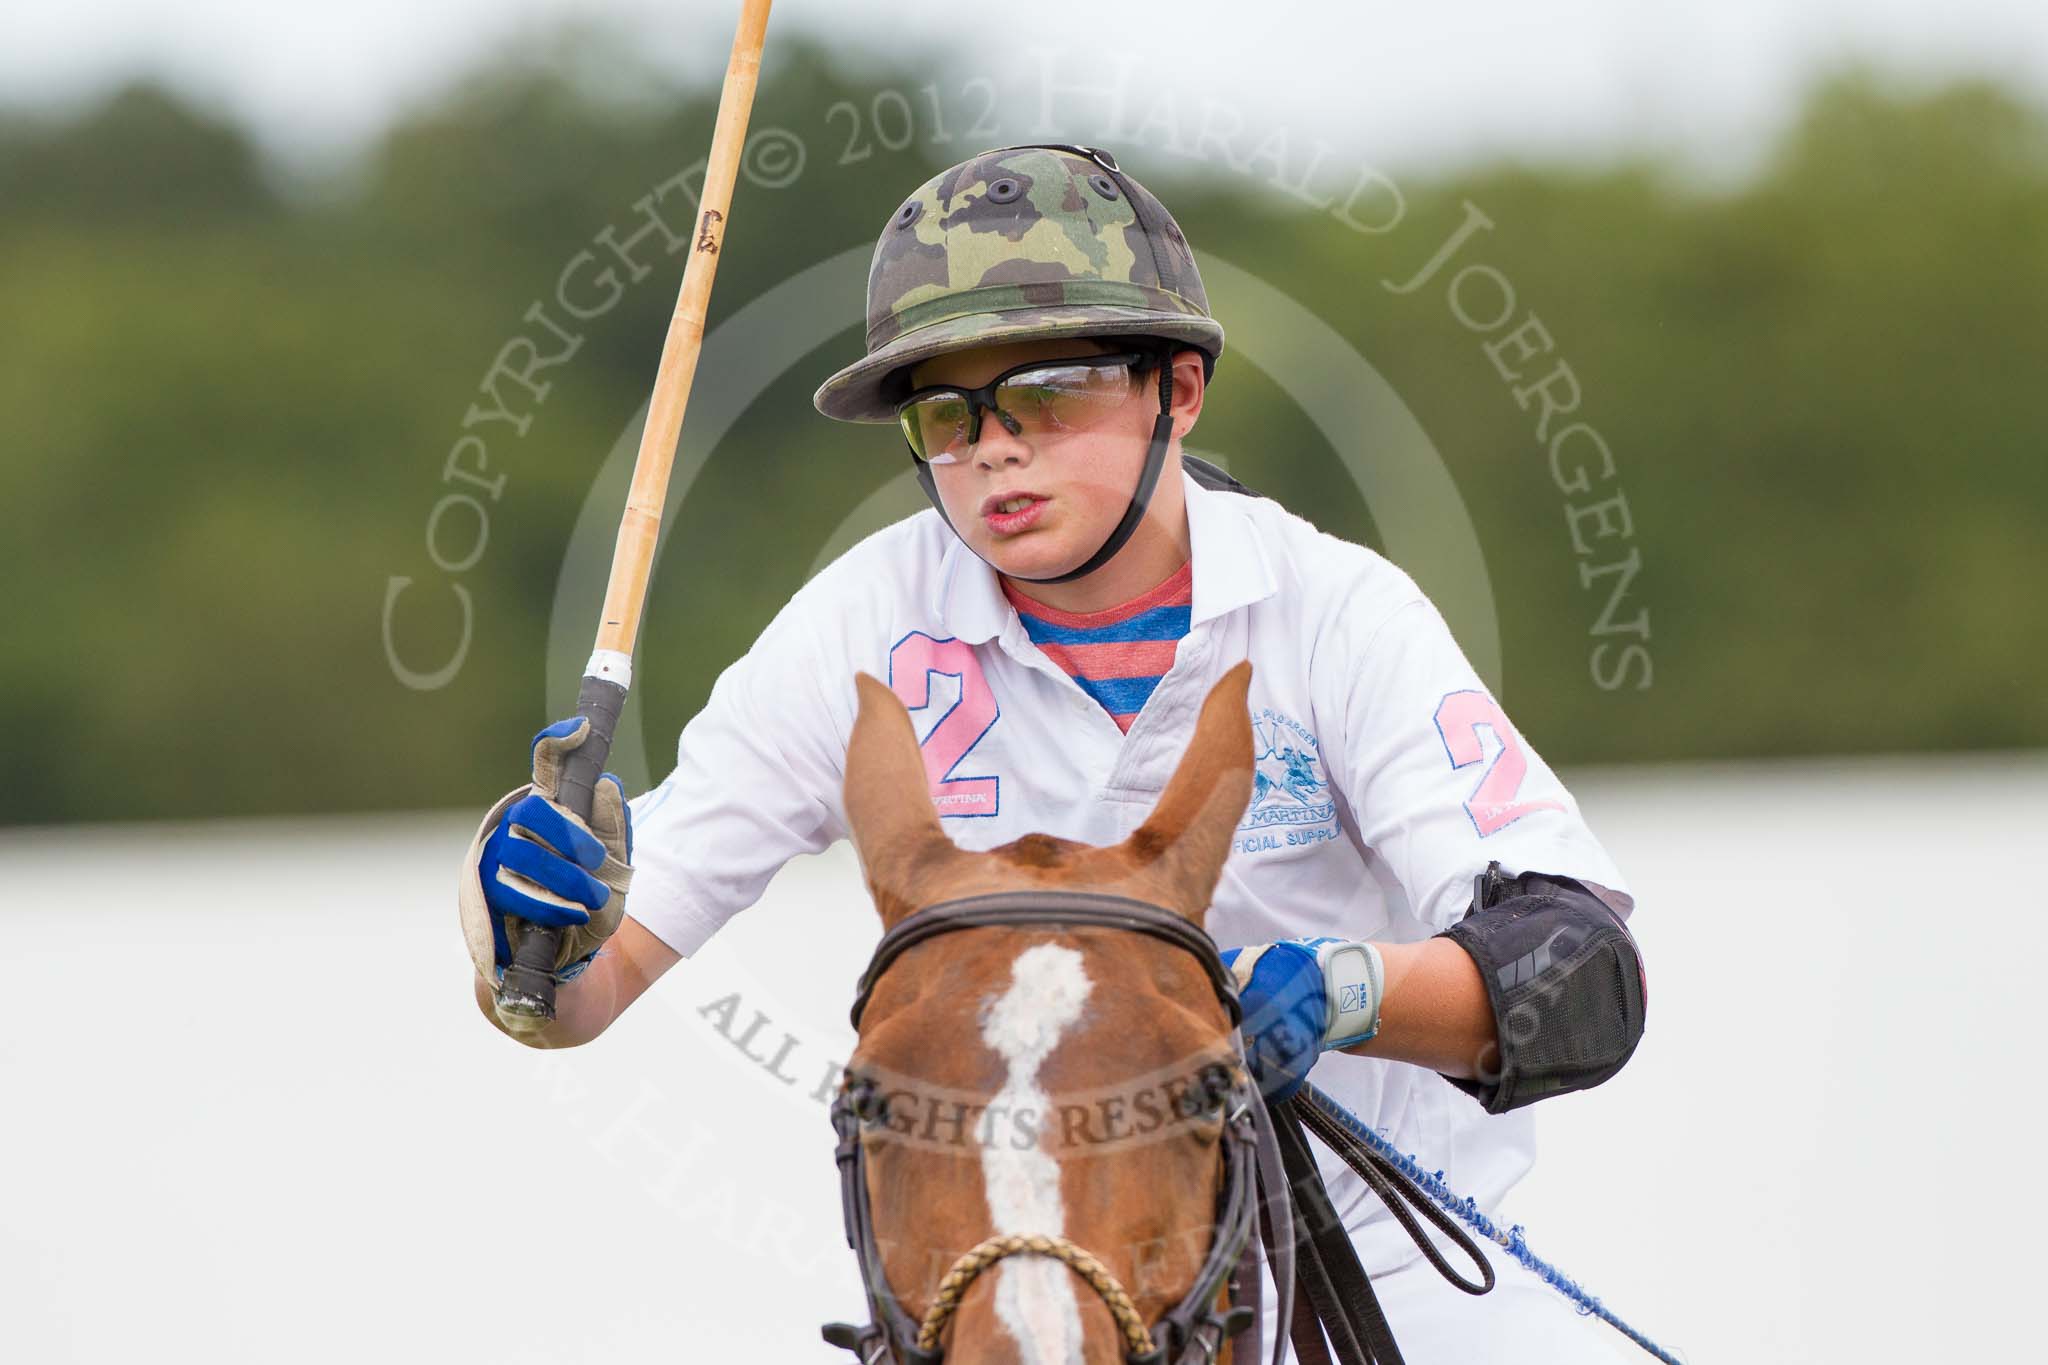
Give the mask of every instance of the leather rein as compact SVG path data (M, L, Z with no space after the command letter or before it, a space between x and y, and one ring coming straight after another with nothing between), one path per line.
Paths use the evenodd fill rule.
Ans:
M1325 1331L1342 1365L1400 1365L1401 1357L1305 1142L1303 1119L1382 1198L1439 1271L1467 1293L1485 1293L1493 1284L1492 1268L1466 1236L1402 1175L1335 1125L1314 1122L1311 1109L1295 1098L1269 1111L1245 1061L1237 986L1210 936L1178 913L1135 899L1098 893L1033 889L957 898L914 912L884 934L860 979L851 1014L856 1031L878 981L903 952L938 935L980 928L1115 929L1146 935L1181 949L1197 959L1229 1016L1234 1064L1206 1068L1199 1098L1221 1110L1224 1175L1212 1245L1187 1294L1153 1326L1142 1323L1124 1290L1095 1258L1060 1236L994 1236L963 1254L945 1276L923 1321L913 1320L888 1285L868 1199L863 1133L883 1120L885 1107L873 1081L848 1071L831 1109L848 1245L858 1258L870 1309L869 1325L827 1324L824 1340L852 1351L863 1365L942 1365L940 1334L978 1273L1009 1255L1040 1255L1065 1263L1100 1295L1123 1335L1126 1365L1210 1365L1230 1340L1233 1360L1256 1359L1260 1338L1258 1260L1262 1244L1276 1287L1279 1318L1273 1361L1290 1340L1302 1365L1328 1365ZM1484 1283L1466 1282L1451 1269L1401 1201L1405 1200L1453 1238L1481 1269Z

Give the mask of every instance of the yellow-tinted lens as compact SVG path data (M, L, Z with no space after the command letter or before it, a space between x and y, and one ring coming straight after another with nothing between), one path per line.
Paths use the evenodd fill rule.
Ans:
M1130 366L1052 362L1008 376L995 390L996 413L983 413L983 421L998 421L1014 434L1060 434L1091 429L1125 402L1131 393ZM966 455L973 426L973 407L965 393L943 389L912 401L899 412L899 421L914 455L927 463L950 463Z
M905 408L899 417L913 453L920 459L933 463L964 450L967 444L970 407L965 397L955 394L935 394L919 400Z

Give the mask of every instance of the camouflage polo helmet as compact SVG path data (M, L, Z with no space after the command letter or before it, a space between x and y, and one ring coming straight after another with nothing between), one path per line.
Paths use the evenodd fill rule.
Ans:
M878 239L866 292L866 356L830 377L814 394L815 407L828 417L855 422L893 422L895 401L907 388L907 367L939 354L985 344L1045 338L1139 335L1182 342L1203 352L1207 376L1223 346L1224 330L1212 317L1190 246L1169 212L1104 150L1063 144L988 150L929 179L898 208Z

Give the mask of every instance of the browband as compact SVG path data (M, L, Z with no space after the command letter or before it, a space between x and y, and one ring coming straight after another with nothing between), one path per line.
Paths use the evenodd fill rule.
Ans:
M1053 928L1105 928L1141 933L1182 948L1198 959L1235 1027L1242 1019L1236 984L1222 960L1212 937L1184 916L1138 899L1103 893L1036 889L990 893L939 902L909 915L884 934L858 984L850 1018L856 1030L873 989L887 968L906 950L933 937L960 929L994 926L1027 926Z

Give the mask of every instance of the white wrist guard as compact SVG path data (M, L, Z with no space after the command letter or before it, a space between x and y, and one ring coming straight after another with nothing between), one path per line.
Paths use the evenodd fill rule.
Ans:
M1348 1047L1370 1040L1378 1033L1385 972L1379 949L1369 943L1328 938L1304 940L1304 945L1313 949L1323 976L1326 1008L1322 1050Z

